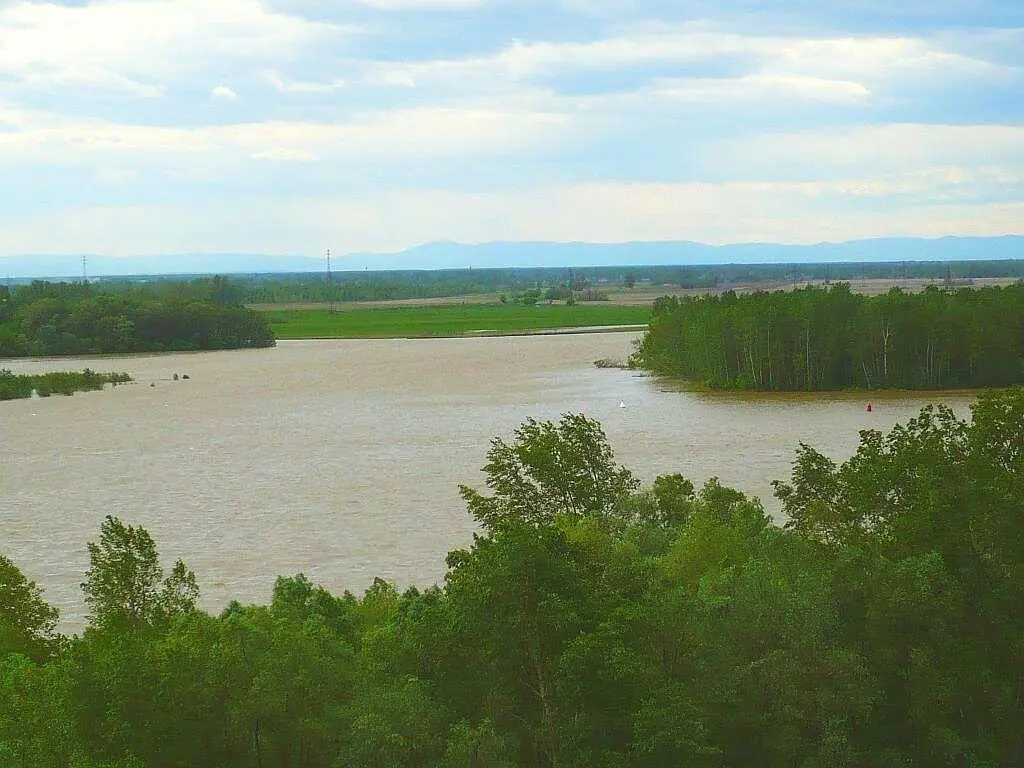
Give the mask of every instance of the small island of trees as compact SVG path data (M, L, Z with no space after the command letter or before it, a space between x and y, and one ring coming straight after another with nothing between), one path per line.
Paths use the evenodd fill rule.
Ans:
M487 492L463 488L463 496L480 530L470 547L450 553L444 585L402 592L379 579L361 596L332 594L300 575L276 580L270 605L231 604L216 617L199 609L197 579L180 560L165 573L149 533L110 516L103 523L82 586L91 619L82 636L59 636L56 612L10 559L0 557L0 766L138 768L193 766L311 768L663 766L789 768L793 766L1020 766L1024 761L1024 545L1020 532L1024 477L1024 391L981 394L968 421L931 406L888 434L864 432L856 454L840 466L806 445L797 454L791 481L775 485L789 523L776 526L758 502L711 479L700 490L679 474L663 475L647 489L615 461L599 424L579 415L522 425L511 442L495 438L486 459Z
M970 289L943 290L933 286L915 295L896 288L881 296L856 295L843 282L827 289L811 287L792 291L758 292L741 296L732 292L689 298L664 297L655 302L651 324L632 360L634 365L659 374L679 377L715 389L794 390L832 390L846 388L886 388L927 389L992 387L1024 382L1024 285Z
M34 393L41 397L45 397L55 394L71 395L79 391L102 390L107 383L117 385L132 381L131 376L126 373L98 373L87 368L81 372L55 372L31 375L15 375L10 370L0 369L0 401L5 400L28 398Z
M264 316L241 305L226 278L214 278L189 286L183 283L179 296L165 296L142 287L111 291L85 283L49 282L39 281L16 287L0 286L0 357L43 356L224 349L273 346L275 340Z

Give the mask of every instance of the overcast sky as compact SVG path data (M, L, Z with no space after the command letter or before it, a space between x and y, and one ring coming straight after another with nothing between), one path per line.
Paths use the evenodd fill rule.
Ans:
M396 250L433 240L696 240L714 243L757 241L800 243L878 236L994 235L1024 232L1024 3L1019 0L773 0L125 0L57 3L0 1L0 253L104 253L251 252L281 254Z

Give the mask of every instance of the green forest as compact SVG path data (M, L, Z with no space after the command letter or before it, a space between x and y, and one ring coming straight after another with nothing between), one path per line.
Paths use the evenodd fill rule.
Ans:
M1024 285L948 290L931 287L916 295L894 288L880 297L854 294L846 283L839 283L827 289L811 287L792 291L759 292L740 296L732 292L691 298L662 297L655 302L651 323L632 361L634 365L659 374L679 377L712 388L772 390L832 390L846 388L898 388L913 389L976 388L1008 385L1024 381Z
M485 294L505 294L508 298L533 292L544 297L549 291L573 290L579 298L592 290L596 294L613 287L721 290L733 285L780 284L796 286L805 281L848 281L862 279L882 279L897 283L908 280L933 280L943 284L962 285L976 278L1024 278L1024 260L1001 260L739 264L602 266L416 270L334 271L329 279L326 273L232 274L230 291L238 301L248 304L307 302L316 303L431 298ZM141 291L171 297L209 288L211 277L149 276L142 278L103 278L104 289L111 292Z
M55 283L36 281L28 285L9 287L0 285L0 357L40 356L221 349L273 346L274 338L264 317L238 304L225 278L216 278L203 290L193 289L176 296L163 297L139 288L129 291L109 292L87 283Z
M570 413L557 422L526 421L510 439L494 438L485 456L486 489L461 488L469 513L480 527L470 547L449 553L443 585L403 591L377 579L362 596L332 594L300 575L277 579L269 605L230 605L217 616L198 609L196 577L182 561L165 571L147 531L109 516L88 548L90 564L82 585L90 621L81 636L56 635L57 614L12 562L0 556L0 754L2 768L66 767L563 766L871 766L1018 766L1024 763L1024 545L1020 530L1024 481L1024 390L984 392L966 420L935 406L886 434L865 430L855 455L839 465L805 444L796 451L791 479L775 484L788 524L774 524L759 502L709 479L700 489L679 474L662 475L648 488L616 461L598 422Z

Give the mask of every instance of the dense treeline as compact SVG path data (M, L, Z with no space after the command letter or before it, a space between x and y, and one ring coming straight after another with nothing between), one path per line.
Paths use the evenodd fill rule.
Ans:
M762 284L797 286L808 281L890 280L896 285L908 280L930 280L946 286L969 284L973 278L1024 278L1024 260L952 261L948 262L842 262L795 264L738 264L626 266L365 271L335 271L329 280L326 273L235 274L230 277L180 276L107 277L92 285L105 293L169 302L202 301L235 304L318 303L455 297L476 294L498 294L513 302L528 297L566 299L571 294L578 300L597 300L611 287L621 288L719 291Z
M633 358L634 364L660 374L677 376L715 388L775 390L830 390L850 387L927 389L1000 386L1024 381L1024 285L947 291L932 287L913 295L894 288L884 295L870 297L852 293L847 284L837 284L828 289L808 288L787 292L759 292L741 297L729 291L721 295L687 298L663 297L655 302L651 324Z
M895 284L908 280L931 280L941 284L961 285L975 278L1024 278L1024 260L950 261L946 262L841 262L798 264L729 264L656 266L626 266L365 271L337 271L328 282L326 273L232 275L227 285L222 278L145 277L144 283L132 278L105 278L103 284L104 290L117 293L141 291L147 295L179 300L186 295L208 296L214 291L213 280L222 281L218 290L245 304L300 302L358 301L433 298L492 293L505 295L511 300L532 291L543 297L551 291L575 291L579 300L590 290L596 294L612 286L631 288L666 287L672 289L725 290L734 285L781 284L796 286L807 281L849 281L863 279L891 280Z
M567 298L571 291L582 291L591 283L583 271L560 268L506 268L502 269L428 270L410 270L334 273L329 281L323 273L236 277L239 290L246 303L318 302L369 301L434 298L493 293L505 295L506 301L534 291L538 299L551 291L565 291L562 295L553 298ZM619 279L623 273L622 267L592 275L593 281ZM596 270L585 270L589 275Z
M87 369L80 372L54 372L30 375L16 375L6 369L0 369L0 401L5 400L29 398L34 392L43 398L54 394L71 395L75 392L83 391L100 390L108 383L116 385L133 381L127 373L100 373Z
M0 286L0 357L90 354L237 348L273 345L274 339L264 317L238 304L229 282L221 277L183 291L179 297L159 297L142 287L116 292L82 283L52 283L40 281L11 288Z
M699 492L680 475L665 475L643 490L629 471L616 465L599 425L581 416L523 424L511 443L495 439L487 456L487 494L464 488L463 497L482 530L469 549L450 553L444 586L401 593L379 580L361 597L333 595L301 576L277 579L270 606L231 605L217 617L196 609L196 579L180 561L165 578L150 535L110 517L104 522L83 587L91 619L82 637L55 637L56 613L11 562L0 563L0 766L306 766L1017 766L1024 762L1024 551L1019 528L1024 486L1024 392L983 394L968 423L939 407L886 435L865 431L856 455L840 467L805 445L798 452L791 482L776 486L790 524L773 525L758 502L709 480Z
M566 299L573 291L579 300L588 300L592 281L605 283L623 278L623 268L586 270L590 277L577 270L558 268L507 269L478 270L417 270L358 272L335 272L329 281L325 273L285 273L223 276L160 276L105 278L92 285L107 294L168 302L209 301L220 304L318 303L440 298L492 293L514 302L531 295L536 299Z
M354 301L370 301L432 298L496 292L534 286L535 282L517 274L515 270L441 270L434 272L412 272L336 273L328 283L324 274L310 274L279 276L267 276L263 279L240 281L246 300L251 303Z
M927 280L942 284L960 284L976 278L1024 278L1024 260L1009 260L875 262L839 261L818 263L776 264L741 264L639 267L628 270L638 279L648 280L657 285L677 285L683 288L727 288L731 285L755 285L761 283L773 283L797 285L810 281L838 282L860 280L889 280L896 284L908 280Z

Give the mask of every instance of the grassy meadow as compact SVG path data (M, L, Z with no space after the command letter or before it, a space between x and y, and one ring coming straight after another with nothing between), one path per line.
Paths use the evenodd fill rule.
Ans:
M644 326L648 323L651 313L650 307L587 304L565 305L468 304L353 308L349 305L344 311L331 312L327 309L266 310L264 313L277 339L429 337L530 333L554 329L565 329L628 325Z

